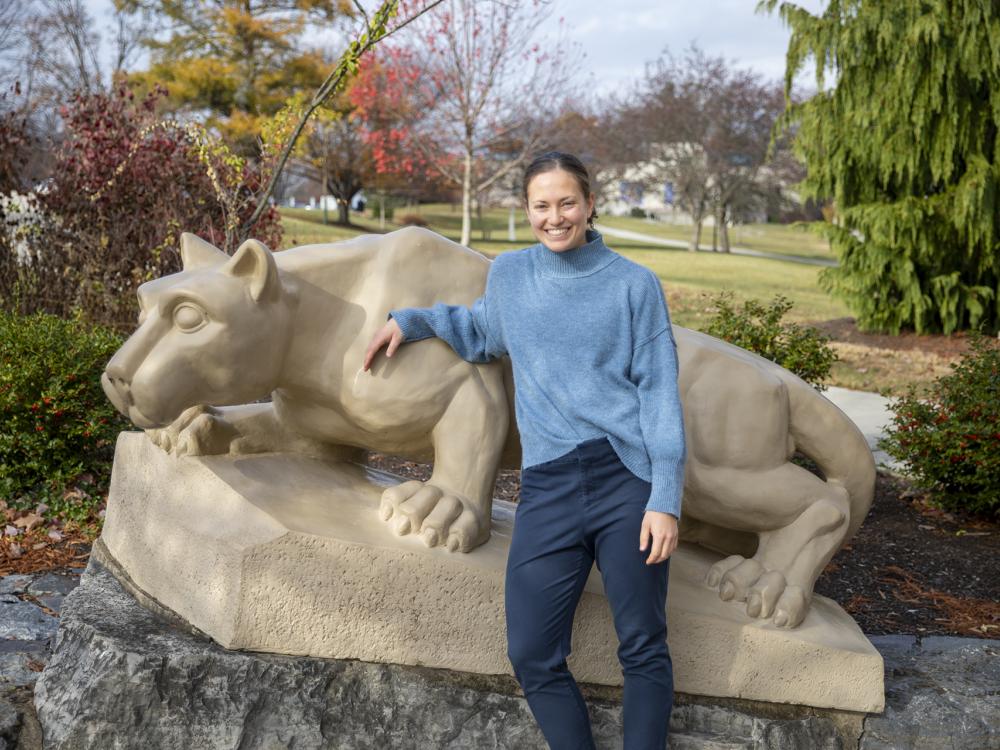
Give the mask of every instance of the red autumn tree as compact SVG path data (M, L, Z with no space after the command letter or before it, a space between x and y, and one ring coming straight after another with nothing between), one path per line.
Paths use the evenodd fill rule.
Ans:
M424 174L438 174L463 193L462 244L470 242L472 199L497 185L544 145L550 132L549 125L575 93L571 86L573 73L577 68L573 48L562 40L545 43L535 36L551 6L536 0L515 3L498 0L447 0L433 13L422 17L403 31L394 43L384 46L379 83L387 89L368 93L383 97L388 109L374 111L371 117L384 158L382 170L407 173L419 156ZM405 107L393 102L395 95L404 98Z
M348 92L354 115L360 123L362 135L371 152L375 175L373 187L380 191L421 195L431 193L442 177L434 161L426 159L426 150L416 145L413 125L419 118L425 92L421 90L421 71L409 50L404 47L385 45L365 56L358 74Z

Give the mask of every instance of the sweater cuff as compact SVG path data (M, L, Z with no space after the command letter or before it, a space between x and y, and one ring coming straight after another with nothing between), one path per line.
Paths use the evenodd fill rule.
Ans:
M672 514L679 520L681 516L681 512L684 478L684 466L676 464L663 466L663 462L654 462L651 481L652 489L645 509ZM658 465L664 467L658 469Z
M406 342L424 339L434 336L434 332L424 321L421 308L401 308L389 312L387 319L394 319L399 326Z

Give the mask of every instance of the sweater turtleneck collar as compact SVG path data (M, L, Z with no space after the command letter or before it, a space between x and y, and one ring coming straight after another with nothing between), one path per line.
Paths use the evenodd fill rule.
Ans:
M587 276L599 270L610 263L618 256L605 245L601 234L589 228L586 232L586 244L560 252L555 252L549 249L541 242L533 246L533 254L540 272L543 276L564 278Z

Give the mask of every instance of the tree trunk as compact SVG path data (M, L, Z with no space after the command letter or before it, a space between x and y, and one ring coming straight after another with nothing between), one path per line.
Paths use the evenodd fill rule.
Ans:
M699 249L702 230L702 218L700 217L695 220L693 234L688 249L692 252L697 252Z
M347 201L340 199L337 200L338 216L338 224L347 225L350 223L349 218L349 205Z
M718 227L719 237L720 252L726 253L730 253L730 245L727 225L725 205L717 212L716 223Z
M471 234L472 164L472 156L471 149L467 149L465 155L463 168L462 201L462 226L460 244L467 247L470 244Z
M323 194L321 197L323 213L323 224L328 225L328 205L327 196L331 194L330 187L328 183L327 170L327 162L324 154L322 173L322 178Z

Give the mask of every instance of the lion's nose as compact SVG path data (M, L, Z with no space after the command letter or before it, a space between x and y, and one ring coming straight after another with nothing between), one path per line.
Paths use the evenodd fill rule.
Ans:
M109 366L101 376L101 384L105 393L115 408L125 416L128 416L129 408L131 401L131 397L129 385L125 378L118 372L116 368Z

